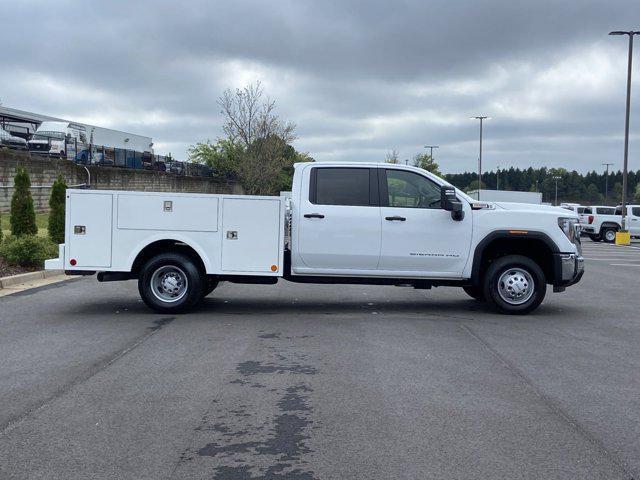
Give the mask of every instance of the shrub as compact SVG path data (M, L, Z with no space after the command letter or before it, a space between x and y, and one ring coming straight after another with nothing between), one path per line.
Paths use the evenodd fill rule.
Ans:
M29 175L23 167L17 167L14 179L14 193L12 197L10 215L11 232L13 236L29 235L33 235L37 234L37 230L33 200L29 189L31 184L30 183Z
M48 229L49 237L55 244L64 243L65 223L65 194L67 186L62 175L59 175L53 185L49 202L50 212L48 222Z
M32 235L23 235L18 237L14 236L8 236L0 245L0 255L10 264L28 267L38 267L42 268L45 259L57 256L57 246L50 241L49 239Z

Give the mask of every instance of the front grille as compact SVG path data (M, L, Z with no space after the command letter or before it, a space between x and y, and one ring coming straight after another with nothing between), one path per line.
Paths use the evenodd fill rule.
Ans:
M37 143L39 144L30 144L29 147L30 150L39 151L46 151L48 152L50 148L48 144L43 144Z

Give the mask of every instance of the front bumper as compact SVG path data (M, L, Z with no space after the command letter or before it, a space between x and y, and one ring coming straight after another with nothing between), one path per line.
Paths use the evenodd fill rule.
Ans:
M578 253L559 253L554 255L554 271L555 275L554 288L555 291L561 291L566 287L574 284L580 281L584 273L584 259L582 255Z

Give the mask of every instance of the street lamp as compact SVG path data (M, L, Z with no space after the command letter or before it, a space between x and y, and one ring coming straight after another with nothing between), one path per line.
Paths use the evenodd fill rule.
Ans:
M555 206L558 206L558 180L562 179L561 178L560 176L554 176L553 178L555 181Z
M628 159L629 124L630 114L631 79L632 71L633 39L634 35L640 34L640 31L613 31L608 34L617 36L624 35L628 35L629 39L628 60L627 85L626 106L625 131L624 150L623 175L622 208L622 230L627 232L626 219L627 181Z
M499 171L500 167L501 166L497 165L496 170L496 190L499 190Z
M608 180L609 170L609 166L613 165L613 163L602 163L602 165L606 166L605 185L605 205L607 204L608 192Z
M435 145L425 145L424 148L429 148L430 150L430 157L432 161L434 160L433 155L433 150L439 148L439 146Z
M487 116L475 116L469 118L476 119L480 121L479 147L478 170L478 200L480 200L480 193L482 182L481 183L482 167L482 153L483 131L483 120L491 118Z

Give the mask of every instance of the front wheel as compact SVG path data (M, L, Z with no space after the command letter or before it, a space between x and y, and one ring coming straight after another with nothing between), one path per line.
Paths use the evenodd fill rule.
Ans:
M186 311L194 306L201 300L204 287L204 281L203 276L194 262L188 257L182 254L170 252L157 255L149 260L142 268L138 281L139 292L145 304L155 311L162 313L180 313Z
M546 291L546 280L543 272L539 265L528 257L517 255L508 255L492 262L485 273L483 281L483 291L488 303L498 312L506 314L526 314L536 309L545 297Z

